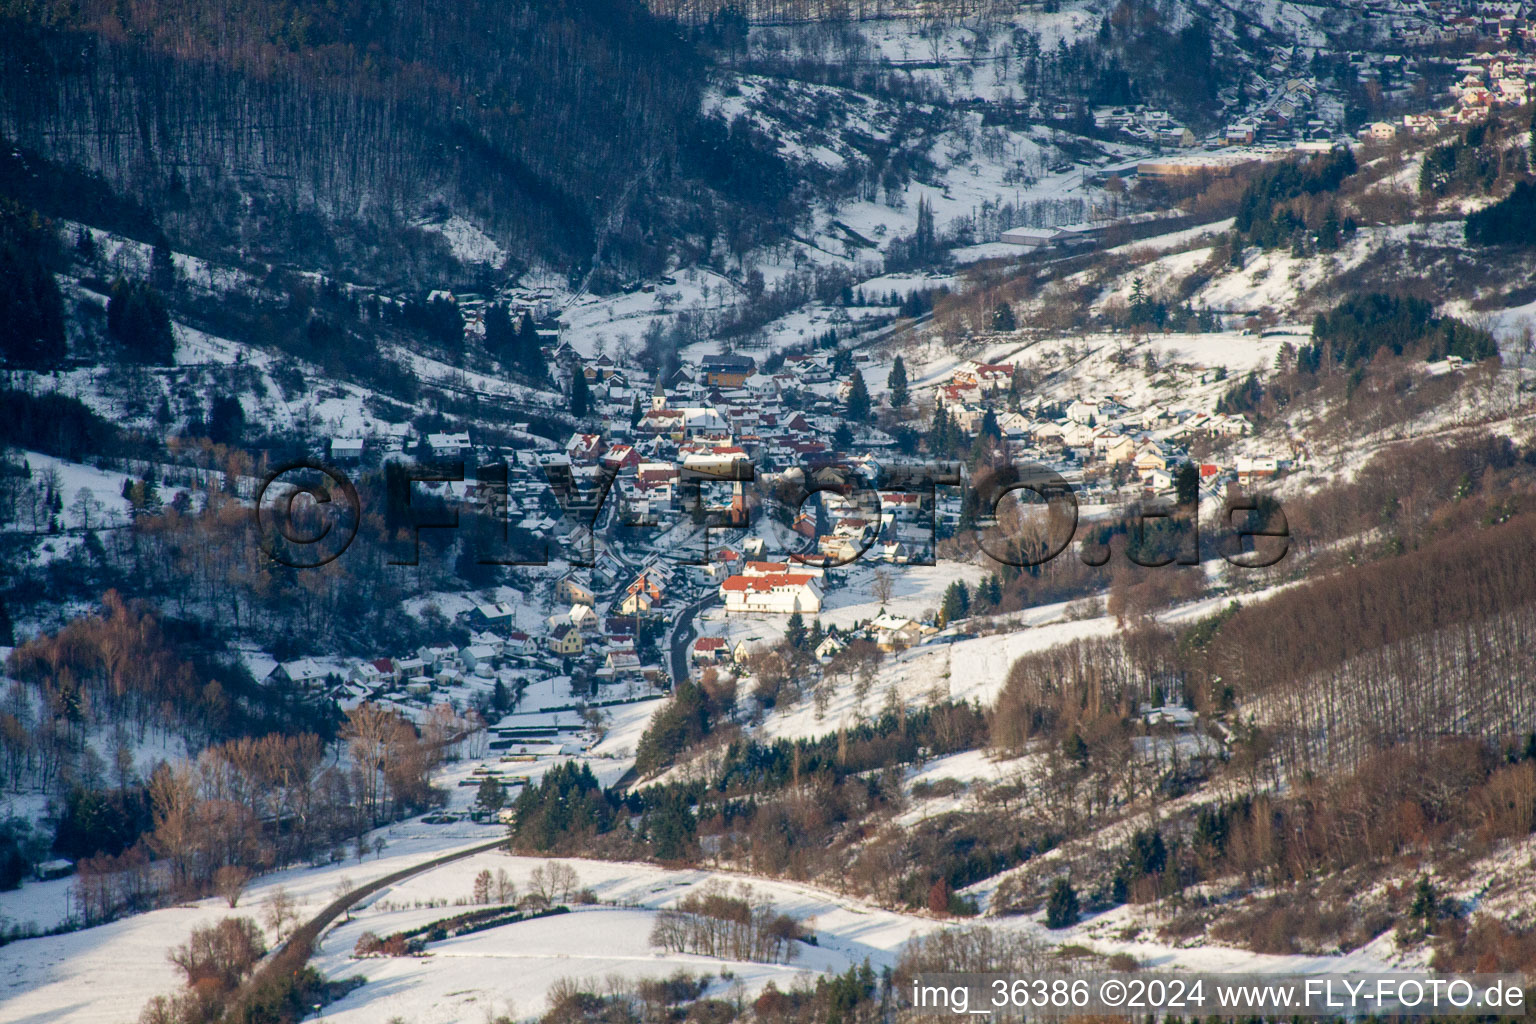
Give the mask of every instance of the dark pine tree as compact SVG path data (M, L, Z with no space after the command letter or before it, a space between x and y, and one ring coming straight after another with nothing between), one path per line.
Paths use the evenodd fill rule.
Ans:
M578 367L572 371L572 381L570 391L570 410L572 415L580 419L584 418L589 414L591 405L590 390L586 380L584 371Z
M889 390L889 399L892 409L899 410L906 406L909 398L908 388L909 384L906 369L902 357L898 355L894 361L887 382L887 386Z
M1046 924L1048 928L1057 929L1068 927L1077 922L1080 911L1077 893L1066 878L1057 879L1048 899L1046 915Z
M953 446L956 434L948 413L944 406L940 405L935 408L934 418L928 437L930 452L935 455L941 455L948 454Z
M486 351L505 366L517 366L519 334L515 329L508 311L504 305L497 303L487 307L484 323Z
M153 365L170 365L174 358L175 341L168 312L157 290L145 282L130 282L120 278L113 285L107 311L108 333L122 346L122 355L127 361Z
M1174 481L1178 503L1182 505L1187 504L1193 504L1198 501L1199 472L1194 462L1186 460L1180 466L1175 475Z
M530 314L526 311L521 319L518 331L517 356L516 363L526 375L536 380L544 380L548 375L548 368L545 361L536 326Z
M0 356L8 366L29 369L46 369L57 365L66 355L62 300L53 276L35 254L16 244L5 242L0 244Z
M151 281L155 288L163 292L170 292L176 285L176 270L168 240L162 234L153 246L151 260Z
M926 261L937 252L937 236L932 205L925 196L919 199L917 211L917 222L914 237L914 257L920 261Z
M854 369L852 377L852 384L847 403L847 412L850 419L856 422L863 422L868 419L871 411L871 399L861 371Z
M231 395L215 397L210 405L208 420L208 438L217 444L238 445L243 437L246 425L246 417L238 397Z
M804 623L803 616L797 611L791 614L786 624L785 638L791 647L798 649L805 647L807 640L807 628Z
M995 442L1000 442L1002 438L1002 431L994 409L988 408L985 412L978 429L978 439L990 439Z
M446 296L435 296L428 305L428 316L431 334L451 353L456 354L461 353L464 343L464 320L457 303L453 298Z

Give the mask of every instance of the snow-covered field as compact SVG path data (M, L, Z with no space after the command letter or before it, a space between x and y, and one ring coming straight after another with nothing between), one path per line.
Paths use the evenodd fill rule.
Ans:
M382 934L420 923L421 911L367 908L327 935L316 964L329 977L363 974L370 983L326 1010L320 1019L341 1024L367 1024L399 1014L414 1024L445 1024L511 1008L521 1015L540 1012L547 987L563 978L588 979L662 977L681 969L700 976L728 971L733 981L716 983L719 996L738 984L749 997L773 980L781 989L822 972L840 972L867 959L876 967L893 964L905 940L936 926L931 920L887 911L808 886L705 871L676 871L643 864L567 860L585 886L591 888L601 904L574 908L571 914L518 923L430 945L427 958L353 960L350 952L364 930ZM751 884L754 898L765 899L815 932L817 945L798 945L798 956L789 964L763 964L660 951L648 943L657 910L712 882ZM415 878L384 893L376 903L391 907L418 900L467 897L477 872L505 870L523 892L540 860L492 853L479 855ZM451 907L428 915L429 920L455 913Z
M382 935L465 911L476 873L505 871L522 892L542 860L485 852L414 877L382 892L324 935L315 964L329 978L363 977L367 982L314 1018L336 1024L373 1024L398 1017L416 1024L448 1024L506 1013L522 1019L542 1011L549 986L564 978L596 981L667 976L680 970L712 978L709 995L750 997L771 981L780 987L867 961L877 969L894 964L907 940L946 924L926 915L895 912L809 885L706 870L676 870L636 863L566 860L599 902L567 914L516 923L429 945L426 957L355 959L352 950L365 930ZM463 837L395 838L383 859L284 873L262 879L233 912L217 899L161 910L71 935L28 940L0 948L0 1019L20 1024L131 1024L145 1000L174 988L177 978L164 953L198 927L232 914L254 914L262 897L280 884L299 899L306 915L326 903L342 877L358 883L470 842ZM1102 954L1128 952L1149 966L1169 969L1291 972L1383 969L1395 963L1391 935L1340 957L1269 956L1216 947L1183 948L1148 937L1157 922L1140 908L1121 907L1052 933L1033 917L982 918L975 924L1025 933L1048 945L1081 944ZM795 918L817 938L788 963L766 964L660 951L648 941L658 910L711 883L751 887L752 896ZM934 762L918 778L987 779L996 769L978 755L964 754Z
M344 880L355 886L429 858L495 838L494 829L465 826L434 830L417 825L381 831L387 845L383 855L314 869L292 869L264 876L249 888L234 911L221 900L211 899L149 912L78 932L19 941L0 947L0 1020L14 1024L133 1024L143 1004L155 995L173 992L181 984L176 970L166 957L169 950L186 941L192 930L228 916L249 916L260 920L262 902L280 887L295 899L300 916L309 917L335 898L335 889ZM10 916L36 900L30 884L15 893L0 893L0 913Z

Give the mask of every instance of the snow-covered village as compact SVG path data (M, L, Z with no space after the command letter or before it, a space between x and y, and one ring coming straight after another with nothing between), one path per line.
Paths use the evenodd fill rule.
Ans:
M1152 993L1136 1016L1258 1020L1410 1014L1524 1020L1536 951L1536 577L1536 58L1536 6L1511 0L1360 0L1227 5L1207 0L577 0L557 5L84 3L0 5L0 861L0 1021L57 1024L886 1024L997 1012L1131 1020L1102 980ZM1311 1003L1310 981L1368 979L1482 986L1474 1004ZM1209 978L1297 985L1296 1001L1233 1002L1200 988Z

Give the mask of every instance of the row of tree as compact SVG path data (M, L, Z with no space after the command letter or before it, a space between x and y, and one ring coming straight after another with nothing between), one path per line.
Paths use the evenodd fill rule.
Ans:
M42 369L60 365L66 353L63 305L52 271L57 246L54 232L37 214L8 199L0 198L0 357L8 367Z
M680 952L727 959L774 963L794 960L797 939L801 937L799 925L792 917L777 912L770 902L755 897L749 886L743 886L734 896L720 881L688 894L671 906L659 912L650 937L651 944L670 952Z
M145 833L120 852L105 851L82 861L75 889L76 907L87 924L158 905L163 900L220 891L233 901L253 871L331 857L354 841L359 858L368 851L361 837L379 823L435 805L442 797L430 784L430 774L471 725L444 708L419 729L397 713L366 702L351 710L342 737L350 757L341 765L314 734L250 736L210 746L194 759L157 765L144 788L151 816ZM93 836L98 847L112 837Z

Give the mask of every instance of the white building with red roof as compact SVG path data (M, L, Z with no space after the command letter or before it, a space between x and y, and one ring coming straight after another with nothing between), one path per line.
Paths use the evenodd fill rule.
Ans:
M720 585L719 593L727 612L749 612L773 614L820 613L823 595L814 578L809 572L785 573L757 576L737 575L729 577Z

